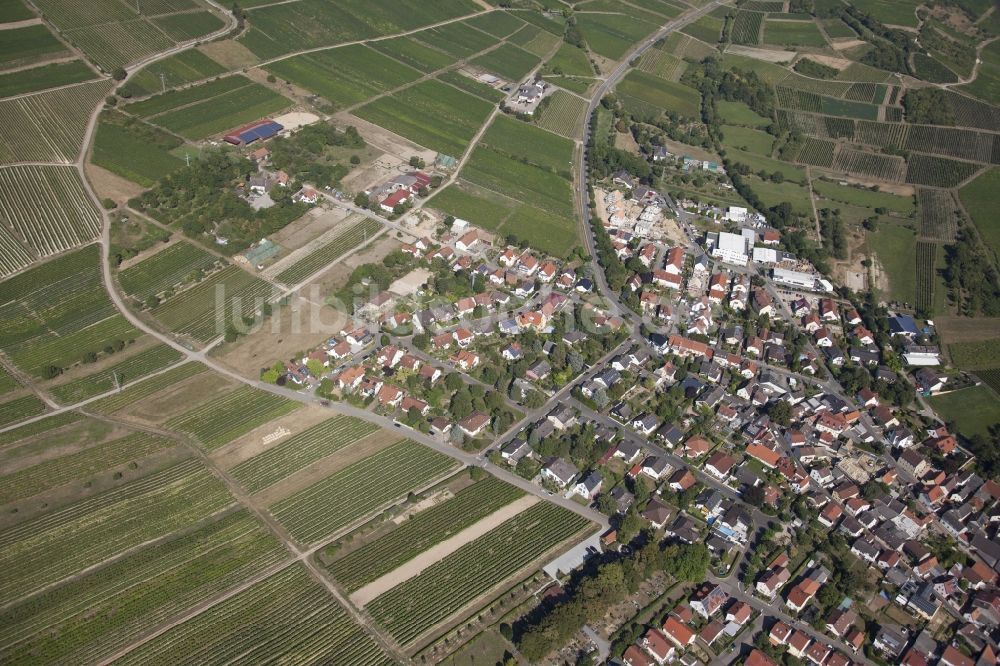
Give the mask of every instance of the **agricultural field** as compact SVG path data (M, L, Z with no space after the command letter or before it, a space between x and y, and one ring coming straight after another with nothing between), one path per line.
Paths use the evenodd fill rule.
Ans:
M577 13L577 26L582 33L588 45L593 52L612 60L618 60L631 48L645 36L655 31L659 24L624 14L597 14Z
M206 371L207 367L199 363L188 362L149 378L137 382L112 395L88 404L88 409L97 413L111 414L168 388L189 378Z
M760 43L760 35L764 17L764 13L741 10L737 12L732 29L731 38L733 43L747 45L756 45Z
M26 467L19 465L17 471L0 475L0 506L16 502L70 482L88 479L98 473L115 469L176 446L178 442L160 436L143 433L137 433L88 447L74 453L53 457L46 455L46 460ZM8 458L4 465L9 465L12 461Z
M333 577L349 591L354 591L401 566L432 546L450 537L525 494L522 490L490 476L461 490L453 497L431 507L420 511L384 535L335 559L328 568Z
M769 208L782 202L788 202L796 214L812 216L812 208L809 191L807 188L790 181L778 183L769 180L765 181L756 176L751 176L747 180L751 188L760 198L763 203Z
M123 291L140 301L173 289L188 282L188 278L195 272L208 271L220 261L217 257L182 239L118 273L118 279Z
M169 420L165 424L167 428L190 435L205 449L209 451L216 449L273 419L283 416L301 407L302 403L244 385L222 396L205 402L184 413Z
M92 245L26 271L0 284L0 345L12 360L24 370L41 377L43 370L51 365L66 368L81 360L89 351L100 352L114 339L125 340L136 336L136 332L116 311L105 291L101 279L99 247Z
M154 18L153 23L167 34L167 36L176 42L184 42L216 31L224 26L224 22L214 14L208 11L197 11L192 13L177 14Z
M963 205L975 224L980 236L996 255L1000 257L1000 222L997 218L996 211L996 194L1000 189L1000 168L995 167L984 172L961 188L958 193Z
M280 111L291 105L291 101L261 84L254 83L242 75L236 75L176 91L172 91L126 106L125 110L188 139L197 140L232 129Z
M250 514L241 511L231 513L163 542L145 547L93 572L5 608L0 614L0 657L5 663L25 663L42 658L53 663L75 664L96 663L125 647L160 624L279 563L287 554Z
M939 190L921 188L917 190L919 204L921 228L921 235L927 238L950 241L954 240L957 229L957 207L950 192Z
M360 3L349 0L302 0L290 4L265 6L258 8L250 7L248 12L251 29L238 40L261 59L268 59L295 51L404 32L457 17L470 15L482 11L482 7L471 0L442 0L430 4L419 0L376 0Z
M591 65L586 51L568 43L564 43L551 59L547 61L542 70L543 75L589 77L594 77L594 71Z
M980 379L996 393L1000 394L1000 368L990 368L992 369L982 370L975 373Z
M515 16L510 13L504 12L493 12L468 20L466 24L501 39L509 36L524 27L525 23Z
M252 318L273 295L274 286L234 266L229 266L196 285L176 294L152 310L152 315L165 327L181 335L189 336L202 342L207 342L223 334L227 325L235 325L247 317ZM217 311L216 302L217 297L223 298L225 304L221 311Z
M461 22L448 24L416 33L413 37L425 46L431 47L450 55L455 59L468 58L496 44L499 40L495 37L484 32L470 27L468 22Z
M581 139L583 122L587 107L587 103L583 98L558 90L550 96L550 100L538 120L538 126L569 138Z
M14 599L36 592L53 583L128 549L170 533L204 518L230 504L232 499L218 480L198 461L190 459L166 469L37 518L30 519L0 531L0 561L6 574L0 582L0 599Z
M510 37L508 42L517 46L539 58L547 56L556 47L564 42L561 38L535 26L527 26Z
M906 172L906 164L901 157L869 152L846 148L842 148L835 157L833 168L840 171L856 176L894 182L901 182Z
M19 444L26 440L39 435L53 432L78 423L84 419L82 415L75 412L67 411L14 428L0 434L0 445Z
M492 230L499 230L504 221L510 216L517 203L501 195L460 180L444 189L432 199L433 207L458 218L468 220L477 226Z
M517 82L521 79L539 63L539 57L507 42L492 51L470 61L471 64L498 75L506 79Z
M994 145L999 145L996 135L970 130L922 125L912 125L907 135L905 147L910 150L985 163L994 162Z
M629 99L637 99L655 108L660 114L663 110L688 118L698 118L700 113L700 95L698 91L682 84L669 81L633 69L621 82L616 89L617 94L623 98L626 108L630 108Z
M935 271L937 244L920 240L916 245L916 265L915 306L918 310L931 313L934 301Z
M814 21L792 21L767 19L764 26L763 43L786 46L799 46L822 47L828 44Z
M520 162L529 164L546 171L557 173L568 179L570 175L570 165L573 155L574 146L570 140L560 137L504 115L498 115L481 139L478 146L489 148L498 153L515 159Z
M141 351L112 366L100 371L60 385L50 387L49 391L56 400L63 404L74 404L100 394L109 392L119 386L131 383L180 361L182 356L178 351L164 344L160 344Z
M269 511L288 531L292 538L303 544L315 543L375 511L453 470L456 464L453 460L412 441L404 440L366 458L341 469L324 479L273 505Z
M277 274L276 279L282 283L292 285L300 282L333 262L338 258L360 246L366 239L371 237L382 229L381 225L370 218L366 217L343 231L328 242L313 250L290 266Z
M37 93L0 101L0 163L17 162L75 162L79 154L91 111L105 98L112 87L111 80L100 80L50 91Z
M103 116L97 130L91 161L95 164L140 185L148 187L154 185L158 180L184 166L185 162L169 152L184 143L175 136L137 119L117 116Z
M641 71L671 81L678 81L687 67L686 62L679 58L658 49L650 49L642 55L636 68Z
M125 89L134 97L162 92L164 87L171 88L205 79L225 73L227 69L197 49L189 49L155 62L144 68L137 74L130 78Z
M702 17L682 28L682 31L686 34L709 44L715 44L719 42L724 24L724 21L711 15L707 15Z
M961 436L968 438L977 435L988 436L989 428L996 423L996 416L1000 411L1000 398L986 386L976 386L929 397L927 401L937 414L948 423L954 421L957 425L956 430Z
M752 171L756 173L762 170L768 173L781 173L785 180L801 184L805 184L807 180L804 168L793 164L733 148L727 151L727 157L734 162L747 165Z
M360 103L380 93L402 86L419 78L421 74L418 70L395 61L391 58L363 45L350 45L345 47L298 56L273 63L265 67L268 72L324 97L336 109Z
M96 78L95 72L83 62L78 60L68 62L54 63L8 73L0 74L0 98L16 95L25 94L87 81Z
M816 179L812 182L813 189L819 194L827 198L846 203L869 208L883 208L904 215L908 215L914 211L914 205L912 197L904 197L886 192L874 191L866 188L843 185L826 180Z
M960 91L965 92L987 102L996 102L1000 97L1000 42L994 40L979 53L981 61L976 78L972 83L957 87ZM998 16L994 9L994 17Z
M854 3L858 8L874 17L883 23L891 25L907 26L916 28L918 24L915 12L916 7L919 3L914 0L860 0Z
M34 18L35 14L23 3L23 0L3 0L0 4L0 23L17 22Z
M115 663L170 666L180 663L194 663L220 666L241 658L252 663L293 663L308 658L317 663L348 663L358 666L389 666L394 663L333 598L296 563L232 596L131 651Z
M921 185L926 185L940 187L955 187L975 174L982 166L972 163L958 161L936 156L917 154L911 154L907 159L906 182Z
M381 126L427 148L452 156L462 156L469 142L491 111L491 104L438 81L428 80L392 95L381 98L358 109L355 115Z
M46 410L46 405L34 395L30 394L9 400L0 403L0 426L5 426L42 413Z
M353 417L338 415L300 432L253 457L238 464L230 470L231 475L251 493L263 490L312 464L345 448L378 430L377 426Z
M481 596L486 594L570 537L584 529L590 524L586 519L549 503L539 502L472 542L467 544L369 603L367 609L375 620L404 645L412 643L423 633L456 613Z
M913 304L915 296L916 235L910 228L883 220L878 226L877 231L868 233L869 250L877 256L880 267L887 277L889 285L887 297L892 300Z
M439 81L449 84L463 91L473 95L483 100L494 103L506 98L506 94L501 90L475 80L458 72L453 70L449 70L436 77Z
M37 64L42 61L67 54L66 48L49 30L43 23L22 27L3 30L4 38L0 47L0 69L5 69Z
M993 339L968 342L957 342L948 345L948 351L953 363L959 368L967 370L979 370L993 368L1000 366L1000 340Z
M426 74L451 65L454 61L454 57L421 43L411 36L370 42L368 46Z
M807 137L804 142L800 151L797 157L797 161L803 163L821 167L831 167L834 156L835 145L831 142L810 137Z

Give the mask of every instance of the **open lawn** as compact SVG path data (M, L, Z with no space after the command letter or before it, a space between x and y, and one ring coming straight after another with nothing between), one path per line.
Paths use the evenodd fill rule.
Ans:
M337 109L363 102L377 94L403 85L419 78L421 74L418 70L395 61L391 58L363 45L351 45L345 47L298 56L273 63L265 68L268 72L324 97Z
M813 189L819 194L834 200L875 209L881 207L908 216L914 209L913 198L896 195L886 192L877 192L866 188L846 186L817 178L813 183Z
M723 125L723 146L734 147L750 152L770 157L774 142L774 137L765 132L740 126Z
M354 112L359 117L379 125L408 139L415 143L448 155L461 156L469 142L490 112L492 105L436 80L429 80L366 105Z
M986 244L992 249L996 256L1000 258L1000 219L997 215L996 209L997 201L997 193L1000 189L1000 167L995 167L985 172L959 190L959 196L964 207L973 220L980 235Z
M741 125L756 128L765 128L771 123L770 119L761 116L748 107L744 102L731 102L722 100L717 102L717 110L724 123L732 125Z
M565 42L555 54L545 65L542 70L543 75L548 74L588 77L593 76L594 72L586 52L582 49Z
M764 43L769 44L787 46L804 46L821 47L826 46L826 41L816 24L812 21L788 21L770 19L764 22Z
M780 183L776 183L770 180L764 181L754 175L746 179L751 188L768 208L783 202L790 203L793 211L799 214L811 216L812 212L808 189L803 186L787 181Z
M953 343L948 345L948 351L953 363L961 369L972 369L976 370L1000 367L1000 339L995 338L983 340Z
M885 295L888 299L913 304L915 299L916 259L916 234L910 229L899 224L883 221L874 232L868 232L869 249L877 256L880 266L889 280L889 293Z
M932 408L947 422L954 421L957 425L956 429L959 434L967 438L977 435L987 436L989 427L1000 422L1000 398L986 386L975 386L936 396L932 396L927 399Z
M665 112L679 115L688 118L698 118L700 113L700 95L698 91L682 84L670 81L639 71L634 70L628 74L616 88L619 95L637 99ZM625 106L628 107L628 99Z

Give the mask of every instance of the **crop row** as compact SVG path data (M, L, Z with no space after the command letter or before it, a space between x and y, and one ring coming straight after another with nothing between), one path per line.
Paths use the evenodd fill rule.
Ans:
M454 460L409 440L404 440L369 457L345 467L323 480L273 505L271 512L289 532L291 536L301 543L312 543L372 512L440 476L455 466Z
M188 242L180 241L130 267L119 273L119 280L125 292L143 301L150 296L156 295L185 282L216 264L216 257Z
M907 159L906 182L919 185L925 185L950 188L956 186L976 173L982 167L977 164L948 159L941 157L919 154L911 154Z
M854 140L860 143L886 148L901 148L906 145L910 130L915 126L899 123L891 123L868 121L859 121L856 125L857 129Z
M845 99L869 103L880 104L884 99L886 88L885 84L873 83L859 83L852 84L845 94Z
M88 404L87 409L100 413L110 414L139 401L149 396L206 370L206 366L195 362L188 362L150 378L135 383L112 395Z
M0 101L0 162L74 162L78 156L89 119L94 107L104 99L113 86L109 80L101 80L54 90Z
M937 247L935 243L921 241L916 244L916 287L915 304L918 310L929 312L933 304L933 296L935 279L935 263Z
M976 371L975 373L984 383L1000 395L1000 367Z
M566 137L572 138L580 136L582 129L582 123L587 107L586 101L574 95L558 90L551 98L549 104L544 110L538 122L539 126Z
M906 144L907 149L985 163L997 162L997 145L1000 141L996 135L971 130L920 125L913 125Z
M166 422L166 427L190 434L207 450L213 450L237 438L270 420L283 416L301 407L302 403L248 386L241 386L231 392L204 403Z
M44 403L33 394L29 394L4 402L0 403L0 426L4 426L44 412L46 408Z
M819 113L822 105L821 98L818 94L784 86L776 86L775 90L777 94L778 103L782 108Z
M46 369L52 366L67 368L85 360L89 354L100 352L112 344L123 343L136 338L140 333L121 315L114 315L97 323L76 331L61 335L50 333L33 338L30 341L9 347L8 354L15 363L24 370L38 377L45 377Z
M128 21L110 23L65 31L66 37L83 51L103 69L108 72L155 53L165 51L175 44L168 38L153 24L143 19L136 19Z
M110 491L91 497L49 514L29 520L0 532L0 566L5 574L0 580L0 598L11 599L22 597L132 547L176 530L225 507L231 500L223 485L198 461L191 459Z
M835 169L854 175L874 178L882 180L899 182L903 179L905 164L902 158L852 149L842 148L837 154L834 164Z
M80 480L142 458L176 445L176 441L144 433L136 433L57 458L51 459L0 477L0 505L20 500L73 481Z
M209 666L237 663L307 663L350 664L354 666L390 666L393 662L335 600L296 563L223 601L133 650L116 663L172 666L181 662Z
M206 342L224 333L227 326L233 325L247 317L252 318L273 295L274 289L272 285L235 266L230 266L214 274L202 282L177 294L151 311L157 319L173 331Z
M49 256L94 240L100 231L101 218L84 190L74 166L19 166L0 168L0 207L6 222L19 238L41 256Z
M14 443L18 443L41 434L47 433L82 420L83 416L75 412L67 411L32 422L4 432L0 434L0 446L5 446Z
M419 512L390 532L336 560L329 568L333 576L349 591L353 591L399 567L434 545L443 541L524 495L523 491L491 476L462 490L451 499Z
M348 228L328 242L310 252L301 259L279 273L275 278L280 282L291 285L296 284L328 265L374 236L382 227L378 222L367 217L360 222Z
M277 563L288 555L249 513L240 511L202 525L176 538L148 546L70 582L14 604L0 613L0 660L7 664L24 663L86 664L99 662L160 624Z
M108 392L119 386L133 382L142 377L162 369L180 360L182 354L169 346L161 344L144 350L104 370L52 388L50 392L56 399L64 404L76 403L102 393Z
M352 417L340 415L324 421L297 434L234 467L231 471L232 476L251 492L260 491L315 462L332 454L377 431L378 427L365 421Z
M759 12L745 11L738 11L735 18L731 34L731 39L733 43L739 44L754 45L759 44L761 27L765 14Z
M539 502L476 540L460 548L415 576L380 596L366 607L375 619L405 646L437 623L441 622L525 567L561 542L586 527L587 520L567 510L545 502Z
M816 79L801 75L795 72L789 72L780 82L780 86L795 89L806 92L835 97L840 97L848 93L854 84L848 82L825 79Z
M0 224L0 278L11 274L30 264L35 258L7 228Z
M920 210L921 235L925 237L940 240L953 240L957 231L956 206L951 194L946 191L931 189L919 188L917 191Z
M799 162L822 167L830 167L833 161L835 144L829 141L807 137L798 155L797 160Z

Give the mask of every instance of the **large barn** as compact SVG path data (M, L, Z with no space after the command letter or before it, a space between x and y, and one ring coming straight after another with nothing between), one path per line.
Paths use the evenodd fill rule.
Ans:
M276 135L284 129L283 125L269 119L265 119L254 123L247 125L228 134L224 137L224 141L237 146L249 144L259 139L267 139Z

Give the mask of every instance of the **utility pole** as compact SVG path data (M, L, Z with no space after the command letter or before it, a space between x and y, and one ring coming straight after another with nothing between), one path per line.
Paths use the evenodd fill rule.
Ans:
M161 85L161 92L165 92L165 75L164 73L160 73Z

